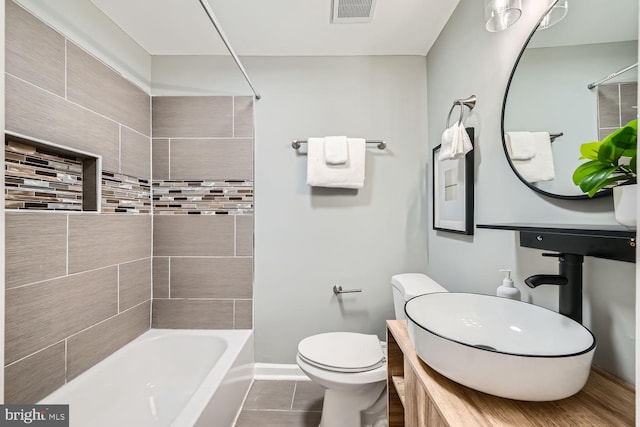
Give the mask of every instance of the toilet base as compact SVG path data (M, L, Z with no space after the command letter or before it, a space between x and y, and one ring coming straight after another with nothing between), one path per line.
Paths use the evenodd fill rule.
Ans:
M386 386L378 399L372 406L361 412L362 416L361 421L363 427L388 427L387 410L387 399Z
M371 406L378 402L386 387L386 382L380 382L373 384L367 384L357 388L352 388L348 391L332 389L325 390L322 414L319 427L362 427L362 411L369 409Z

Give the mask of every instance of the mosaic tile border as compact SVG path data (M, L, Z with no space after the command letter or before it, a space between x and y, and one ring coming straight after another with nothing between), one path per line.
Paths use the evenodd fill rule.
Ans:
M69 154L54 153L38 145L18 142L8 138L5 142L5 208L11 210L38 210L83 212L83 159ZM101 178L102 187L101 213L131 213L150 214L152 205L151 200L151 186L149 180L109 171L102 171Z
M152 205L151 200L151 187L148 180L143 179L128 175L107 171L102 171L102 178L101 213L129 213L150 214Z
M193 214L208 215L253 215L253 181L235 180L203 181L153 180L153 213L160 215Z
M5 141L5 209L33 210L82 211L83 197L83 160L62 154L56 154L42 150L42 148L10 140Z
M254 210L253 201L253 181L237 180L202 181L162 180L155 180L151 183L145 179L110 171L102 171L101 212L109 214L151 214L168 215L185 214L208 215L252 215ZM81 212L83 201L83 160L69 155L46 152L39 147L9 140L5 144L5 205L7 209L71 211Z

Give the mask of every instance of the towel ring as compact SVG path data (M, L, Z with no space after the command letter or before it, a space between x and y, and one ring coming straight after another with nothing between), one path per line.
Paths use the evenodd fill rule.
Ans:
M447 117L446 124L446 128L447 130L450 126L450 121L451 115L454 110L456 106L460 106L460 115L459 120L458 120L461 124L464 117L464 104L458 100L456 100L452 106Z
M475 106L477 99L475 95L471 95L470 97L463 99L459 99L455 100L451 108L447 117L446 124L446 128L450 128L450 118L454 109L458 104L460 107L460 116L459 121L461 124L464 117L464 108L465 106L472 110Z

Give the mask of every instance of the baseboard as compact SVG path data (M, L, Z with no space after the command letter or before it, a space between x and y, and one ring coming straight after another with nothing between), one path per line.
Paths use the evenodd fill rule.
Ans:
M254 379L259 380L277 380L284 381L282 380L299 381L309 381L309 379L296 364L281 364L259 363L255 363L254 375Z

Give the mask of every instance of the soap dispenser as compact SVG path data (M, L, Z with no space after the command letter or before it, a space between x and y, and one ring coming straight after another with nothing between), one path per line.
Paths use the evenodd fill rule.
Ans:
M520 300L520 290L515 287L512 279L511 278L511 270L505 269L501 270L501 272L505 272L506 275L502 282L502 285L497 288L496 295L500 297L508 298L516 300Z

